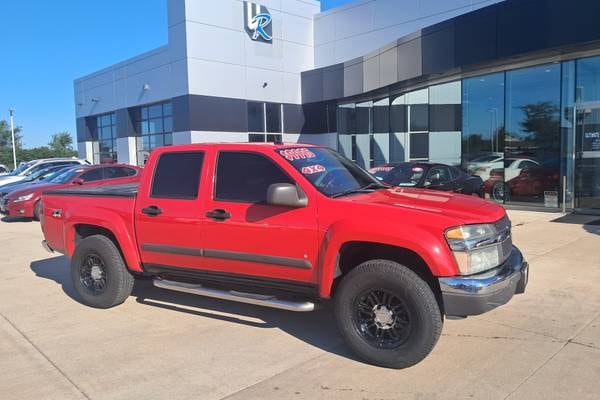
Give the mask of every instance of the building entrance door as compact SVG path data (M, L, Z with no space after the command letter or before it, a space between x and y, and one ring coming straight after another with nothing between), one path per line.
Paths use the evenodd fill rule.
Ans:
M576 111L576 119L577 123L576 130L575 195L575 208L589 211L600 212L600 104L594 104L593 106L587 107L578 107Z

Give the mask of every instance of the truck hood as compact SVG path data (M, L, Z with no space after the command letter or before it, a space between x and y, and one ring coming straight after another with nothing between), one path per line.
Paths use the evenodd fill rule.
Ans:
M347 201L384 207L390 207L407 210L412 210L442 216L456 220L456 224L488 223L497 221L505 215L505 209L497 204L477 197L448 192L427 189L405 188L397 187L363 194L352 195L340 198Z

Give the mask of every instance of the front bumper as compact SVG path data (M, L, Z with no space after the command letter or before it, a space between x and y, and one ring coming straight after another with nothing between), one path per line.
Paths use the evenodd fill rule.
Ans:
M478 274L467 276L441 277L439 281L446 315L460 317L482 314L508 302L514 295L524 293L528 280L529 270L527 262L525 262L521 253L517 248L513 246L511 253L504 263L495 269Z

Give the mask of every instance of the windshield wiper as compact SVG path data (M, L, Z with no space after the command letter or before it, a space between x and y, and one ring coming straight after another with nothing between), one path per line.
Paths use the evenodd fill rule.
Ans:
M388 186L381 183L375 182L373 182L359 188L349 189L342 192L331 195L331 198L335 198L355 193L367 193L371 191L372 190L384 188L388 188Z

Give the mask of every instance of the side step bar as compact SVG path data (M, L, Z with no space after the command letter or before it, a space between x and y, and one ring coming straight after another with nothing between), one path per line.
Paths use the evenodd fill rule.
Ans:
M231 291L213 289L204 287L198 284L193 284L173 281L162 279L154 279L152 284L156 287L197 295L227 300L257 305L284 310L298 312L306 312L313 311L315 307L314 303L306 301L304 302L297 302L278 299L274 296Z

